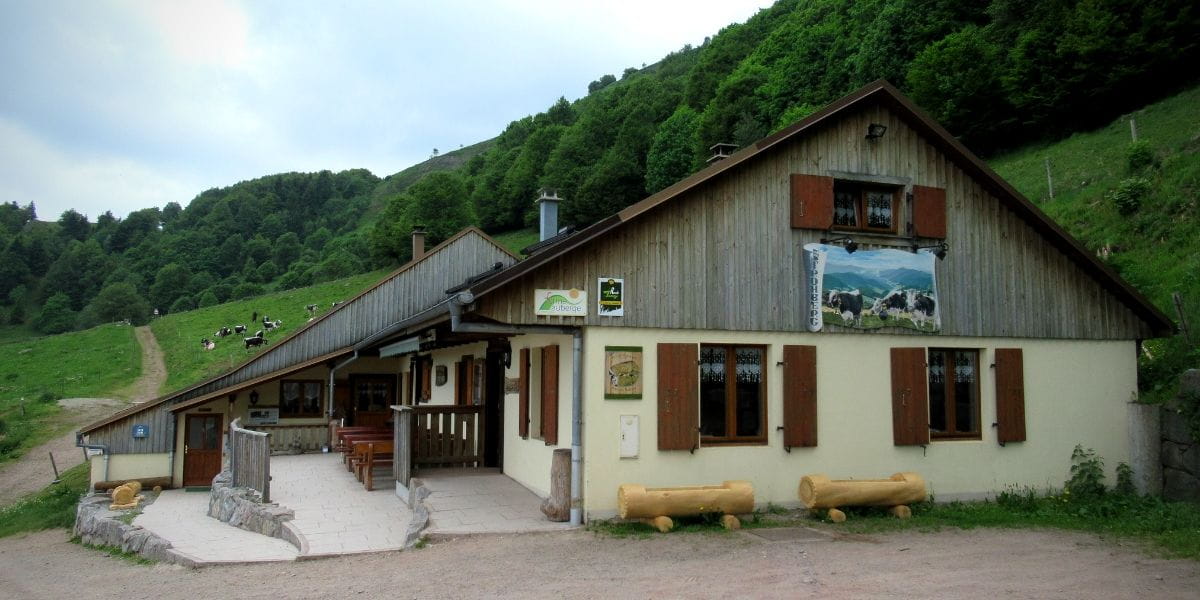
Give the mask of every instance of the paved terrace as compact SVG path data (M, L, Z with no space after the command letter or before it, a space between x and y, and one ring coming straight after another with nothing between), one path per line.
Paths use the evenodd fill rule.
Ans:
M301 539L300 550L285 541L238 529L207 516L209 493L167 489L133 522L170 541L175 548L203 564L293 560L300 557L401 550L413 512L396 496L392 477L378 469L374 491L368 492L344 466L338 454L275 455L271 458L272 500L295 511L293 524ZM419 475L430 493L425 502L431 516L425 533L447 535L569 530L569 524L548 522L540 511L541 498L496 470L458 469L423 470Z

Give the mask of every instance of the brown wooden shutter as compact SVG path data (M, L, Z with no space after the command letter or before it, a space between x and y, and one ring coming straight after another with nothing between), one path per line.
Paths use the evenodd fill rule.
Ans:
M542 383L541 394L541 423L543 439L547 445L557 445L559 381L558 374L558 345L542 347L542 355L541 378Z
M913 185L913 223L915 235L923 237L946 238L946 192L945 188L939 188Z
M699 428L699 403L698 346L694 344L679 344L659 343L657 347L658 407L658 450L693 450L698 446Z
M832 177L800 174L791 174L791 227L801 229L819 229L823 230L831 228L833 223L833 188L834 181Z
M895 445L923 445L929 443L928 406L926 366L926 352L924 348L891 348L891 368L893 411L893 433Z
M1026 441L1023 374L1023 356L1022 349L995 349L995 380L996 388L998 441L1001 443Z
M816 346L805 346L785 345L783 351L783 415L784 445L788 447L817 447Z
M530 350L527 348L522 348L519 353L519 371L518 390L519 408L518 425L519 437L527 439L529 436L529 419L530 365Z

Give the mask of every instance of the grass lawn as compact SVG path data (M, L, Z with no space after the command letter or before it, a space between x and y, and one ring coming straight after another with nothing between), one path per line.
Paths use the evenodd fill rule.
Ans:
M21 339L0 343L0 431L0 462L9 459L61 432L52 419L60 410L55 401L59 397L110 397L114 391L128 386L141 374L141 351L131 326L103 325L92 329L59 335Z
M499 244L507 249L511 252L519 256L522 249L538 242L540 236L539 231L535 228L516 230L496 234L492 236Z
M62 473L60 483L52 485L18 502L0 510L0 537L5 537L20 533L55 528L71 528L74 522L76 504L89 485L88 464L81 464Z
M213 334L223 326L247 325L250 335L263 328L261 322L264 315L282 321L281 327L266 335L272 345L305 325L310 317L305 308L308 304L318 304L317 316L329 312L332 301L346 301L381 279L388 272L378 271L307 287L264 295L200 309L167 315L152 322L151 327L163 352L168 378L162 392L169 392L198 382L234 367L271 345L247 349L238 334L216 339ZM210 351L202 349L200 342L203 337L215 342L216 348ZM251 322L252 313L257 313L258 322Z

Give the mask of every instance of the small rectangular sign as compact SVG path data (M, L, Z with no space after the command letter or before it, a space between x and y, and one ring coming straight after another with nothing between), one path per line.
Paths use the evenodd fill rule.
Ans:
M149 434L149 429L148 425L142 424L134 424L132 430L132 437L136 439L139 438L147 438Z
M624 291L624 280L617 278L599 278L598 283L598 316L619 317L624 316L624 307L623 303Z
M560 289L536 289L534 301L535 312L536 316L573 316L578 317L587 316L587 295L586 291L575 289L566 290Z
M252 425L270 425L277 424L279 420L279 407L271 407L253 408L252 406L248 412L247 424Z

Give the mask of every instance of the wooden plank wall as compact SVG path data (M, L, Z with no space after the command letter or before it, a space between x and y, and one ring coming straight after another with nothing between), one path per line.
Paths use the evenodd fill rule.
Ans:
M108 445L110 453L119 454L144 453L162 453L169 452L173 446L173 416L166 404L162 404L147 411L129 416L86 435L89 443ZM132 435L132 429L135 424L144 424L149 426L148 438L134 439Z
M802 246L822 238L822 231L790 229L790 174L830 175L839 172L906 178L913 184L946 189L948 257L936 266L943 335L1085 339L1133 339L1151 337L1144 323L1128 308L884 106L866 107L837 123L796 140L635 219L611 233L481 299L479 313L503 322L758 331L804 331ZM591 304L587 318L535 317L532 305L533 289L586 288ZM597 278L624 277L626 298L625 317L613 318L596 316ZM909 238L855 235L862 248L909 247ZM860 330L826 327L826 332L922 335L908 329ZM874 143L863 138L871 122L887 124L887 135ZM902 199L900 217L905 223L910 209Z

